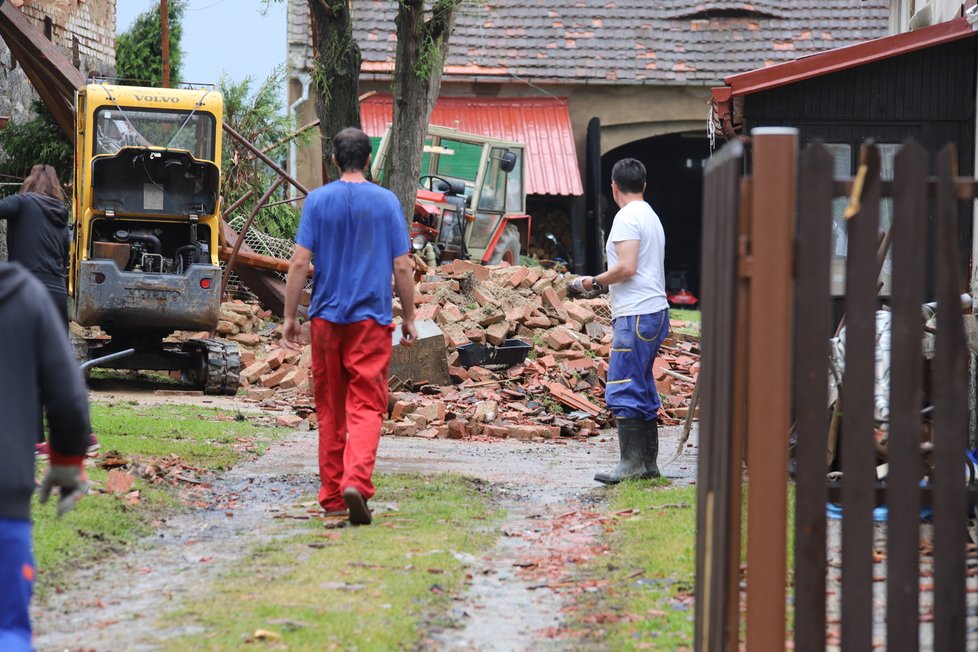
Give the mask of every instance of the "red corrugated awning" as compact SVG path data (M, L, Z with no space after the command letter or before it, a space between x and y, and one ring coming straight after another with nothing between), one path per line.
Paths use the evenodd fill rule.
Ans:
M527 194L554 195L582 195L583 189L566 99L441 97L436 101L430 124L454 128L460 131L524 143L526 147L526 178ZM361 120L364 131L370 136L379 137L383 135L393 116L393 98L388 95L375 95L361 102Z

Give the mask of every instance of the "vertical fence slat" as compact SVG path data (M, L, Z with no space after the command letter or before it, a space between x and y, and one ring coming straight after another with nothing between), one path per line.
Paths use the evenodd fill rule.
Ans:
M829 279L834 159L823 145L811 145L802 154L799 171L799 209L798 213L795 318L795 407L796 429L795 618L795 649L799 652L821 652L825 647L826 585L826 434L828 429L826 368L831 310Z
M751 178L742 176L740 187L740 203L737 229L738 267L738 276L736 288L736 316L734 332L734 380L731 390L733 404L732 413L731 446L732 453L731 467L735 475L731 480L729 505L731 516L729 537L727 591L733 597L727 613L727 630L731 635L728 644L741 642L742 598L741 580L743 524L743 475L747 435L747 387L750 328L750 280L743 266L746 262L747 243L749 239L753 186Z
M797 158L797 130L784 128L761 128L752 131L754 185L750 240L753 275L750 292L750 324L748 379L748 430L747 455L751 486L748 499L747 648L774 652L785 648L787 496L787 448L785 440L790 424L790 380L792 288L792 254Z
M925 277L928 160L926 152L917 143L907 143L897 154L894 161L892 282L891 303L892 311L890 412L888 445L887 504L889 510L887 528L887 639L894 650L898 641L900 649L917 650L919 643L919 540L921 460L921 418L923 362L921 356L922 327L921 308L924 299Z
M863 652L872 648L873 560L872 556L873 524L872 514L875 498L875 445L873 408L875 332L875 309L877 301L877 283L876 260L880 190L880 159L876 146L863 145L863 157L867 168L859 212L848 221L848 245L846 271L846 358L842 393L843 417L842 468L842 547L842 652Z
M740 483L740 453L731 449L732 404L730 388L733 380L734 348L734 332L732 328L735 316L739 190L743 149L739 141L734 141L723 148L708 164L704 178L703 233L703 271L702 298L703 315L701 389L703 395L698 476L697 527L696 649L720 652L726 649L730 638L736 641L737 631L729 632L727 612L738 607L738 597L729 593L727 583L729 558L725 551L733 544L730 534L732 528L739 535L739 512L730 509L732 483ZM730 523L735 520L738 527L731 528Z
M954 196L953 179L956 174L956 151L953 145L943 147L938 157L937 220L937 296L938 300L937 335L933 385L934 405L934 555L935 573L934 608L935 650L965 650L965 560L966 528L964 468L968 429L967 354L960 304L959 257L957 247L957 203Z

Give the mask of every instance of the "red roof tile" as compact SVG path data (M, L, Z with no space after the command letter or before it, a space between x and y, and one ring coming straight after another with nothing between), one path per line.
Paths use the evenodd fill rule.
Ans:
M463 5L456 19L445 76L516 77L527 80L566 83L601 80L613 83L712 84L730 75L886 35L889 13L887 0L631 0L487 0ZM368 40L367 33L393 33L396 4L387 0L357 0L353 5L355 28L366 72L387 73L393 67L395 42L387 39ZM656 65L648 66L648 56L635 56L644 50L655 57Z

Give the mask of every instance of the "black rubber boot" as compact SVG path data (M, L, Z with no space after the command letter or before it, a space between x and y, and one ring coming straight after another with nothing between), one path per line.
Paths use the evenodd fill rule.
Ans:
M643 479L650 479L660 477L661 473L657 465L658 443L658 429L656 420L644 422L645 432L645 449L644 460L645 472L642 476Z
M606 473L602 472L595 475L593 480L606 484L616 484L624 480L641 478L645 477L646 469L644 464L647 434L645 421L641 419L629 418L618 418L618 434L620 454L620 463L610 472Z

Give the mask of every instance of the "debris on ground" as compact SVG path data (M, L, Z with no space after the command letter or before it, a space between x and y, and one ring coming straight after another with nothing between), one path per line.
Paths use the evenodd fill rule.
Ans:
M386 434L432 438L511 438L533 440L594 436L614 422L603 401L612 337L610 303L607 296L587 299L568 299L566 278L554 270L523 266L485 266L457 259L422 276L416 287L416 321L444 334L449 384L436 384L429 378L391 376L388 418L382 426ZM279 347L280 327L259 305L238 300L223 304L217 333L241 345L241 383L247 400L281 413L275 424L292 428L317 428L312 393L312 358L309 344L295 352ZM652 371L662 400L660 423L673 424L685 421L699 368L699 338L691 333L687 322L674 322ZM491 353L503 352L504 364L470 364L472 351L484 348ZM397 350L393 371L405 367L417 376L426 365L399 367ZM394 300L395 323L400 321L402 307ZM200 333L182 333L183 337L201 337Z

